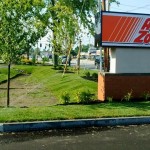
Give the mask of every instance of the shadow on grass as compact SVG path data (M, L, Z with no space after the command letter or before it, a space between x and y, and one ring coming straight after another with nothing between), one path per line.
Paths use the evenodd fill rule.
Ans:
M147 111L150 110L150 101L142 101L138 102L102 102L98 104L89 105L90 108L93 109L101 109L99 108L111 109L120 108L120 109L135 108L143 111Z
M119 108L120 109L135 108L143 111L147 111L150 110L150 101L142 101L136 102L138 101L134 102L108 102L106 101L102 102L98 100L94 100L96 101L93 101L89 103L80 103L74 102L67 104L66 105L77 105L75 106L80 105L81 107L81 105L89 107L91 109L96 109L94 110L102 108L103 109L110 109L108 110L117 109ZM65 106L65 104L56 104L59 105L63 105Z
M24 74L20 73L10 78L11 80L14 79L15 79L21 76L29 76L31 74ZM6 81L8 80L4 80L0 82L0 85L8 82Z
M82 76L83 79L91 81L98 82L98 78L89 77L87 78L86 76Z

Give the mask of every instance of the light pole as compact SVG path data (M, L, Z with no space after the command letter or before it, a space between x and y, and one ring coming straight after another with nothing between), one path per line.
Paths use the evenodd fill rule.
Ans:
M100 22L99 23L101 24L101 0L98 0L98 15L99 17L98 18ZM100 63L100 67L99 65L100 69L99 67L101 73L102 71L102 47L100 45L100 61L99 59ZM100 35L101 33L101 25L100 26Z

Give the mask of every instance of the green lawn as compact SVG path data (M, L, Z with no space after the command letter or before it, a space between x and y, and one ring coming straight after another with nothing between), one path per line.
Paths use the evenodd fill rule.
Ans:
M0 83L5 80L7 80L7 66L3 67L5 66L2 64L0 64ZM13 69L11 69L11 78L17 75L19 72ZM1 69L1 67L2 67L2 68Z
M81 70L79 76L76 72L72 73L66 73L64 77L62 77L62 72L59 70L54 70L52 66L13 66L11 72L12 77L21 72L17 70L22 70L24 74L31 74L26 77L21 79L21 83L24 83L28 88L34 84L37 89L33 91L28 91L27 95L31 95L30 100L26 99L24 101L24 106L29 106L27 107L21 108L19 104L22 102L16 100L11 98L11 102L15 101L14 105L10 105L10 108L5 108L4 106L0 106L0 122L16 122L25 121L46 120L71 119L88 118L111 117L135 116L150 116L150 101L140 102L116 102L104 103L85 105L76 104L68 105L59 105L60 98L63 92L67 92L70 94L72 102L76 102L76 92L88 90L95 95L95 100L97 97L97 82L89 80L84 79L83 76L86 70ZM46 102L45 106L40 105L45 101L41 101L47 96L45 92L51 93L51 97L49 94L48 100L51 100L52 96L56 97L57 103L52 105ZM4 68L0 68L0 73L1 82L4 75L3 80L7 80L7 72ZM4 95L4 94L0 96L0 102ZM38 102L40 98L41 103ZM39 105L34 105L39 103ZM26 89L22 89L23 91Z
M84 79L83 76L84 76L86 71L85 70L81 70L79 76L76 72L66 73L62 78L62 71L53 69L53 66L17 66L13 68L15 68L23 70L25 70L25 72L29 72L32 73L28 79L26 79L26 83L35 84L35 83L38 84L42 85L41 93L45 91L48 91L52 93L58 100L58 101L60 100L63 93L65 92L69 93L71 98L72 102L77 102L76 95L79 91L86 91L88 90L95 95L95 98L97 98L97 82ZM93 72L94 71L91 71L91 75Z
M150 102L129 102L119 103L116 102L112 103L104 103L89 105L69 105L63 106L65 105L60 105L45 107L41 107L21 108L0 108L0 122L13 122L28 121L47 120L59 120L66 119L93 118L115 117L144 116L150 116Z

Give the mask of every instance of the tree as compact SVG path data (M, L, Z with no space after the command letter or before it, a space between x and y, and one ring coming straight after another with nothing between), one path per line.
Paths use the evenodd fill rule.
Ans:
M45 6L44 0L12 0L7 0L3 1L1 0L0 3L0 22L1 20L0 29L0 45L1 45L0 49L2 56L3 60L8 64L8 76L7 97L7 107L9 107L9 100L10 76L10 68L11 64L15 58L16 58L21 54L21 50L25 48L26 48L28 43L33 44L38 37L39 31L41 34L40 30L44 27L43 23L40 19L43 15L42 11L44 10ZM36 37L33 41L33 36ZM42 32L43 34L43 29Z
M57 15L59 22L58 22L55 23L56 27L54 28L55 36L55 45L61 45L61 50L64 55L67 55L67 60L64 69L64 73L66 72L67 66L68 61L70 66L70 54L73 44L75 40L75 37L79 34L80 28L78 23L78 19L76 17L73 13L72 9L69 6L63 5L59 2L52 8L59 14Z
M108 0L108 12L110 9L111 3L116 3L118 5L121 3L117 0Z
M62 28L65 32L69 33L67 37L68 37L72 34L70 33L76 30L72 30L71 25L71 20L77 24L75 27L73 24L73 26L77 31L79 27L81 28L81 26L85 28L88 28L92 33L94 30L92 20L92 11L93 13L96 9L96 8L97 1L95 0L68 0L47 0L47 13L51 14L50 15L50 22L49 27L53 33L53 38L52 42L54 55L54 65L58 66L57 65L57 57L59 52L61 51L62 47L60 44L58 36L58 31L62 32ZM70 37L71 40L68 40L68 38L67 39L67 41L73 44L74 40ZM72 35L77 37L79 34L79 32L77 32L78 34L78 35L76 34ZM62 26L66 26L63 29L62 27ZM71 17L67 17L67 15L69 16ZM74 18L75 20L72 19ZM66 24L69 23L68 25Z

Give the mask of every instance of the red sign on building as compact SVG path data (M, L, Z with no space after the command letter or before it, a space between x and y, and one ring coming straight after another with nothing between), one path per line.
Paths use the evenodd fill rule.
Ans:
M109 46L122 47L150 47L150 15L142 14L138 14L111 12L102 12L102 38L101 45L109 47Z

